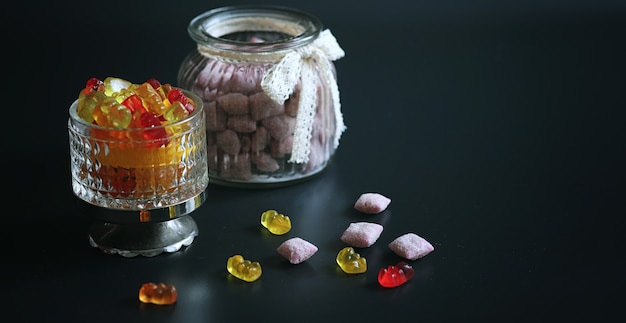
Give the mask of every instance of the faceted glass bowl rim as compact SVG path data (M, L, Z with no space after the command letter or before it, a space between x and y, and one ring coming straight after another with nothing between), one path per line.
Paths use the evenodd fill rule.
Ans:
M110 131L136 131L148 129L170 128L179 125L187 123L200 116L203 111L203 101L194 93L186 89L178 88L189 98L195 103L195 108L192 114L181 120L174 122L147 128L120 128L103 126L88 122L78 115L77 107L78 103L78 99L75 100L70 106L69 110L70 122L77 124L87 128Z

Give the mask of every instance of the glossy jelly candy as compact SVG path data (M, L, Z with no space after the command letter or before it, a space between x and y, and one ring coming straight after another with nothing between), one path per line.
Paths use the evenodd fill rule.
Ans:
M102 180L104 187L111 196L118 197L128 197L132 195L137 183L137 178L134 170L120 167L114 167L107 165L102 165L98 173Z
M227 271L233 276L239 279L243 280L247 282L252 282L257 280L261 276L262 272L261 266L259 262L253 262L249 260L244 259L241 255L234 255L228 259L227 264Z
M189 112L181 102L177 101L173 103L172 103L168 109L167 109L163 115L163 119L174 122L178 120L181 120L189 116Z
M133 90L137 94L142 97L144 108L157 116L161 116L167 109L167 107L158 91L152 87L149 83L143 83Z
M261 214L261 224L266 228L272 233L276 235L283 235L291 230L291 222L289 217L285 215L279 213L275 210L267 210Z
M132 113L134 118L139 115L146 112L141 99L137 94L133 94L124 99L121 104L127 107Z
M378 275L378 281L381 286L388 288L398 287L413 278L414 272L413 268L407 263L403 261L399 261L395 266L391 265L386 268L380 268Z
M139 291L139 300L143 303L150 303L158 305L165 305L174 304L177 300L178 293L174 285L161 283L156 284L156 283L149 282L142 285Z
M134 84L124 79L113 77L107 77L103 81L97 78L90 78L86 83L84 88L80 91L77 110L80 117L89 122L94 122L99 125L107 127L123 128L134 127L146 127L138 122L128 122L129 111L133 121L140 120L139 116L145 114L151 114L159 121L158 125L171 123L184 119L195 110L195 102L186 96L181 89L173 87L169 84L163 84L156 79L152 78L143 83ZM188 113L179 113L181 105ZM171 108L178 101L177 107ZM167 117L162 116L170 111ZM151 123L148 127L155 126Z
M184 130L176 127L169 127L170 134L163 125L171 124L186 118L195 110L195 103L185 95L183 91L168 84L164 84L153 78L141 84L134 84L124 79L108 76L104 81L97 78L88 79L84 88L80 91L77 106L77 113L85 121L102 127L93 127L91 135L94 139L104 142L117 142L117 145L109 144L107 153L99 160L104 165L96 170L99 177L103 179L102 190L115 197L127 197L133 194L139 183L148 183L144 180L138 180L133 166L144 159L147 166L151 166L152 160L139 157L155 156L160 159L174 159L178 151L167 148L171 138L178 136L175 132ZM136 147L137 154L124 152L131 147ZM163 184L164 188L170 184Z
M79 98L71 104L69 126L73 181L76 195L91 203L108 207L137 211L171 206L194 197L205 188L208 181L207 177L205 116L202 103L193 92L176 88L153 79L138 85L122 79L109 77L102 81L96 78L90 78L79 92ZM146 108L146 99L141 92L142 88L157 96L165 108L165 115L159 115ZM193 104L194 110L190 114L185 105Z
M188 113L192 113L195 109L195 107L192 102L188 99L180 89L176 88L171 88L167 93L167 98L170 102L174 103L175 102L180 102L181 105L186 109Z
M336 261L339 266L345 273L352 274L356 274L363 273L367 271L367 265L366 258L362 257L351 247L345 247L337 253Z
M109 98L107 97L94 107L92 114L94 120L97 124L105 127L118 128L128 128L132 119L132 113L130 109L113 98Z
M103 87L97 89L100 91L103 91L106 96L111 97L118 95L125 90L131 87L132 83L126 80L120 78L112 77L106 77L102 83ZM91 79L90 79L91 83L98 83Z

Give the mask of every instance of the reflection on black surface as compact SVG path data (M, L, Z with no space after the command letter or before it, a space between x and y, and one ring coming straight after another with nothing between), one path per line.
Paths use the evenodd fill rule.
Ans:
M173 314L176 308L176 304L164 305L149 304L141 302L138 300L135 301L139 303L139 310L145 314L147 313L159 315L170 316Z

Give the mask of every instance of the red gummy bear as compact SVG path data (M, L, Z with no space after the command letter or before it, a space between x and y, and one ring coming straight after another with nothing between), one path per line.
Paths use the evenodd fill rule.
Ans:
M401 261L395 265L391 265L386 268L381 268L378 275L378 281L380 285L384 287L391 288L397 287L405 283L413 278L414 272L413 268L407 262Z
M100 86L103 85L103 81L97 78L93 77L88 80L84 89L85 94L88 94L92 92L93 91L97 91Z
M195 108L185 95L180 89L176 88L173 88L167 93L167 97L169 101L173 103L173 102L180 101L188 112L191 113L195 110Z
M103 165L98 172L98 176L104 179L108 180L108 184L110 185L110 189L109 194L114 197L127 197L131 195L137 184L134 170L127 169L118 167L114 167Z
M162 84L157 79L153 78L149 78L146 82L147 83L149 83L153 88L154 89L158 89Z
M143 131L143 135L146 140L150 140L146 146L153 147L157 147L166 146L169 142L166 131L163 127L160 127L161 123L159 119L152 113L142 113L139 118L139 123L142 128L148 128Z
M142 99L136 94L132 94L121 103L123 105L130 109L133 114L137 113L137 114L146 112L145 108L143 106Z

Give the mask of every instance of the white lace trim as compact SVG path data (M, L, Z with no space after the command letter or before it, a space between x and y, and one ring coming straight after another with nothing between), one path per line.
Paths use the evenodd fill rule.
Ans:
M301 88L299 100L299 108L296 120L292 153L289 162L302 163L308 162L310 151L310 143L317 99L316 66L318 66L331 91L336 121L336 129L334 147L338 147L340 136L346 129L341 111L339 92L337 84L330 61L342 58L345 54L329 30L323 30L317 39L308 45L289 52L275 65L267 71L262 80L261 85L266 94L276 102L282 104L292 93L297 83L301 81Z

